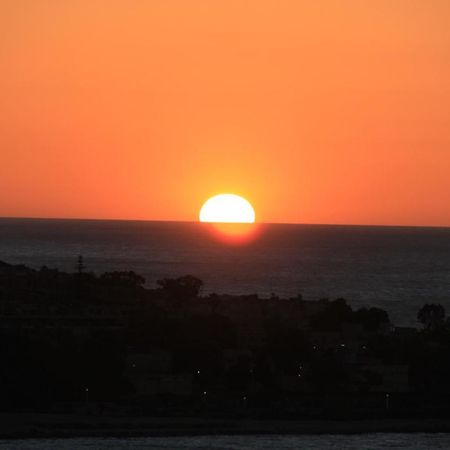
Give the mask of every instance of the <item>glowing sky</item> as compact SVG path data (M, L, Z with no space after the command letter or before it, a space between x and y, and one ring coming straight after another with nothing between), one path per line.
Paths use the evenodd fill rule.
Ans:
M228 191L244 196L254 205L259 221L281 222L450 225L450 0L307 0L147 0L0 0L0 216L69 217L173 220L196 220L200 206L209 196Z

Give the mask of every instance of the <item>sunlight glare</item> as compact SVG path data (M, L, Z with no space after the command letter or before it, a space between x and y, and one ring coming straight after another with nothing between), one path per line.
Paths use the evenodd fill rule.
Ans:
M224 223L255 223L255 213L251 204L244 198L234 194L220 194L208 199L203 205L200 211L199 219L201 222Z

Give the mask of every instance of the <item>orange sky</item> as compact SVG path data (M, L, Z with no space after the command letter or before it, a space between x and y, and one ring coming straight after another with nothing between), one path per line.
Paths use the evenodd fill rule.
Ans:
M280 222L450 225L450 0L310 0L103 0L0 0L0 216L71 217L175 220L196 220L202 201L219 192L241 193L253 203L259 221Z

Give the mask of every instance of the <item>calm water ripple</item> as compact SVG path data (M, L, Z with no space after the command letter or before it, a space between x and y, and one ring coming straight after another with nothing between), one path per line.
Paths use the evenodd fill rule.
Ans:
M35 439L8 441L0 440L0 450L75 450L91 449L100 450L124 450L135 449L158 450L251 450L255 449L262 450L270 449L283 450L370 450L389 449L434 450L450 448L450 433L437 433L433 434L423 433L408 434L404 433L373 433L358 435L315 435L293 436L215 436L148 438L85 438L63 439Z

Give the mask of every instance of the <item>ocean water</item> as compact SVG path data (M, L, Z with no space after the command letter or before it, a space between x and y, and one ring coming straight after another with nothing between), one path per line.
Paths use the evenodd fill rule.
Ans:
M392 450L408 449L413 450L433 450L450 448L450 434L444 433L429 434L425 433L408 434L404 433L372 433L356 435L315 435L293 436L208 436L186 437L148 438L86 438L64 439L33 439L9 441L0 440L0 448L4 450L80 450L84 449L107 450L122 450L135 449L158 450L180 450L184 449L195 450L263 450L267 449L290 450L375 450L388 448Z
M86 270L97 272L116 270L133 270L144 276L148 287L154 287L157 279L192 274L204 280L204 293L212 292L237 294L256 293L264 297L274 293L281 297L294 296L301 293L305 299L333 298L344 297L355 307L376 306L386 309L395 324L415 326L417 310L425 303L441 303L450 314L450 228L374 227L356 226L294 225L271 224L262 226L258 237L244 245L232 245L216 238L204 224L176 222L12 219L0 219L0 260L15 264L21 263L37 268L43 265L69 271L75 270L77 255L83 255Z

